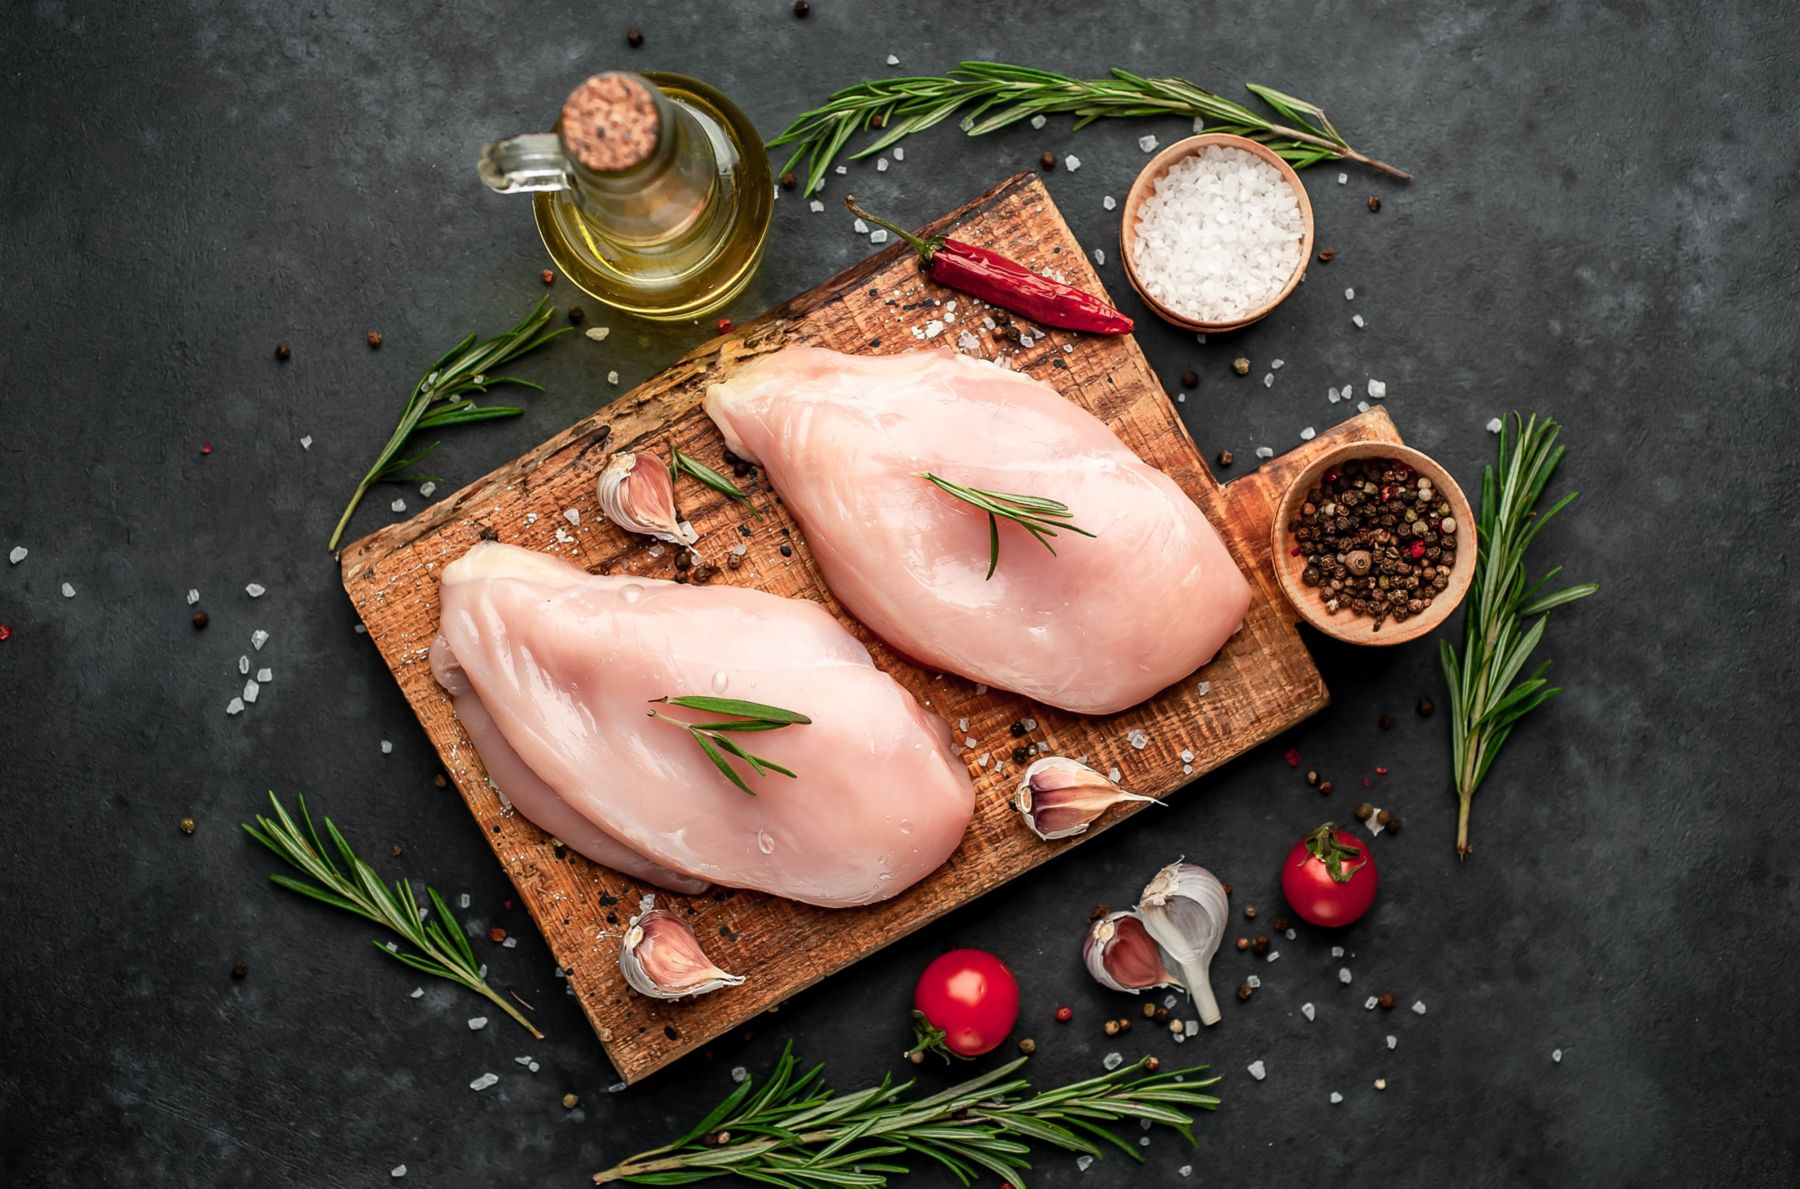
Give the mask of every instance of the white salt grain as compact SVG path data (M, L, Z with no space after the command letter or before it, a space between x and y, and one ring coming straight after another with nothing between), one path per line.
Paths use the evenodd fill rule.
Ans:
M1272 387L1274 377L1272 372L1267 372L1263 378L1263 383L1266 389Z
M895 66L899 65L900 59L895 55L891 53L886 57L886 64L889 66Z
M580 523L580 511L576 508L572 507L563 510L562 515L570 524L578 526Z
M1065 167L1068 172L1073 172L1078 170L1081 166L1081 160L1073 154L1070 154L1065 157Z
M252 704L256 702L260 692L260 684L253 679L246 681L243 692L242 697L246 704Z
M1359 314L1353 316L1352 323L1359 329L1364 328L1365 324L1363 317Z
M1117 1069L1123 1062L1123 1055L1115 1050L1114 1052L1107 1053L1103 1059L1103 1066L1109 1071Z
M74 598L77 590L68 582L63 582L60 587L61 593L65 598Z
M562 544L569 544L574 542L575 538L570 534L562 526L557 526L554 533L554 537L557 543Z
M1353 300L1355 295L1354 288L1345 288L1344 295L1346 300Z
M470 1031L477 1031L485 1027L488 1022L488 1018L484 1016L480 1016L467 1019L467 1025Z
M498 1076L490 1072L483 1074L468 1084L470 1089L478 1092L486 1089L496 1084L499 1080Z
M1035 129L1041 129L1047 125L1047 118L1041 114L1033 116L1029 122L1031 127Z
M1273 457L1274 453L1273 448L1266 446L1258 446L1254 452L1255 456L1260 459L1269 459Z
M422 987L416 987L408 996L413 999L418 999L424 997L424 991Z
M393 750L393 744L389 741L384 739L380 741L380 750L383 755L391 754Z
M1158 144L1157 138L1151 134L1147 134L1138 138L1137 144L1141 151L1148 153L1154 151Z
M270 637L267 631L261 629L257 629L252 632L250 639L254 649L260 651Z
M1270 366L1271 370L1278 370L1284 366L1284 360L1279 358L1271 360Z
M886 172L889 167L889 161L884 157L877 159L875 165L877 172Z
M1389 1050L1395 1049L1397 1045L1397 1037L1393 1035L1387 1035L1385 1038L1386 1045Z
M1177 1169L1178 1175L1185 1178L1191 1176L1193 1170L1191 1165L1184 1164Z
M1340 185L1346 185L1348 178L1347 173L1340 172L1337 178L1337 183Z
M1188 749L1185 749L1180 752L1180 759L1185 763L1192 763L1195 757L1195 753Z
M1313 1021L1316 1017L1316 1009L1314 1004L1307 1002L1302 1005L1300 1010L1308 1021Z
M396 513L405 511L406 505L403 498L396 498L391 503L391 510Z
M266 684L272 680L272 670L267 667L257 669L256 678L258 682Z
M610 385L617 386L620 381L620 373L616 370L609 370L606 377L607 381Z
M299 438L299 443L304 450L309 450L314 439L309 435Z
M509 936L502 942L503 948L516 948L518 943L515 937Z
M258 598L266 593L266 588L260 584L252 582L246 585L244 589L248 596L252 598Z
M1113 196L1107 195L1103 197L1102 204L1104 210L1111 211L1116 209L1117 203Z
M239 660L238 667L240 675L247 675L250 670L250 662L247 655L241 655Z
M429 499L434 495L437 486L435 482L428 480L419 486L418 491L421 497Z
M1357 408L1359 412L1368 412L1370 405L1365 401L1358 401Z
M839 175L847 175L848 171L846 166L840 165L835 167L834 172Z
M1106 261L1105 250L1096 248L1092 254L1097 266L1104 266Z
M1267 303L1300 267L1301 211L1293 191L1275 168L1243 150L1210 146L1172 165L1140 208L1132 252L1137 279L1149 294L1175 312L1200 321L1224 321L1246 316Z
M1339 982L1347 985L1352 982L1352 973L1348 967L1341 967L1338 973Z
M459 907L463 909L469 908L471 904L471 896L466 892L459 895L458 900Z
M1291 941L1297 939L1297 931L1291 927L1285 931L1284 936Z
M1203 696L1209 695L1212 689L1212 685L1210 681L1202 681L1197 683L1196 690L1198 696Z
M594 341L605 341L610 334L610 328L596 326L588 329L585 333L586 337Z
M870 242L875 245L884 244L889 240L889 232L883 228L877 228L870 232Z
M853 230L858 234L867 234L870 229L866 222L860 218L856 218L853 222Z
M893 149L893 159L897 162L903 162L905 159L905 151L904 147L898 146Z
M1254 989L1260 988L1262 984L1260 977L1253 974L1248 976L1245 981L1247 985Z
M1271 951L1266 957L1265 961L1271 963L1278 960L1280 956L1280 951Z
M1179 1001L1178 997L1174 994L1167 994L1163 1002L1163 1007L1171 1010L1176 1006Z
M1329 1102L1333 1104L1339 1104L1343 1102L1343 1096L1338 1092L1333 1091L1329 1096Z
M227 705L226 712L229 715L236 715L241 713L244 709L244 704L240 697L233 697Z
M1121 780L1122 775L1121 770L1116 766L1112 766L1108 772L1108 779L1115 784Z
M607 1093L618 1093L627 1090L627 1083L621 1081L609 1085ZM569 988L570 992L573 993L572 983Z
M1310 426L1301 430L1299 435L1301 440L1306 441L1312 440L1316 435L1316 430Z
M1366 999L1364 1004L1365 1010L1372 1010L1378 1005L1378 997L1371 996Z
M1340 399L1339 390L1335 387L1328 388L1328 398L1331 403L1336 404Z
M1384 381L1371 378L1366 387L1369 396L1374 399L1383 399L1387 392L1387 386Z
M1488 432L1498 434L1502 428L1502 420L1498 417L1494 417L1487 422L1485 427Z
M822 213L825 209L824 203L820 200L814 199L809 202L809 209L814 213Z
M397 1179L405 1177L407 1172L407 1166L403 1163L394 1167L390 1172L391 1177Z
M187 604L191 606L195 604L199 601L199 593L197 589L191 589L187 592L186 599ZM19 560L15 557L15 564ZM18 553L23 551L14 551Z
M749 1076L746 1068L742 1066L732 1068L730 1076L735 1083L743 1083Z
M1132 748L1142 751L1147 747L1148 739L1143 731L1135 729L1127 736L1127 741Z
M1421 1001L1415 1001L1411 1009L1415 1014L1422 1015L1427 1013L1426 1005Z
M1266 1070L1264 1062L1260 1059L1251 1063L1247 1068L1247 1072L1255 1079L1259 1081L1263 1080L1266 1076Z
M1553 1050L1551 1056L1554 1063L1561 1063L1563 1055L1563 1051L1559 1048Z
M1076 1162L1078 1171L1085 1172L1092 1164L1094 1160L1094 1156L1087 1154L1078 1155Z
M1346 952L1343 946L1333 946L1331 949L1331 956L1334 958L1343 958Z

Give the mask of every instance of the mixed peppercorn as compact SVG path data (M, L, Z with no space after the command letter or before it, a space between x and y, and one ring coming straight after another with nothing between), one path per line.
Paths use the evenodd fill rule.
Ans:
M1304 559L1303 583L1322 590L1326 612L1345 610L1375 618L1377 631L1386 620L1402 621L1423 611L1446 585L1455 562L1459 529L1448 502L1406 464L1389 459L1357 459L1326 472L1287 525L1296 542L1294 553Z

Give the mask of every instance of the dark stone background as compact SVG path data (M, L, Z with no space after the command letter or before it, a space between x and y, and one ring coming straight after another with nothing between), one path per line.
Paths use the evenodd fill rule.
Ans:
M402 1161L413 1185L579 1185L590 1171L672 1134L791 1038L847 1088L897 1069L911 980L929 955L957 943L996 949L1019 970L1042 1083L1093 1074L1109 1049L1213 1062L1225 1101L1190 1151L1158 1132L1142 1168L1045 1155L1034 1184L1793 1184L1799 1172L1792 772L1795 595L1791 583L1797 259L1792 243L1800 20L1781 4L867 4L822 0L803 24L778 0L726 5L258 2L96 5L40 0L5 6L0 178L0 553L22 542L32 555L0 577L0 777L6 797L0 1021L0 1180L9 1185L339 1186L383 1184ZM590 69L621 64L693 72L733 94L767 134L841 84L884 74L890 50L918 73L989 55L1092 75L1115 63L1224 90L1260 80L1326 103L1355 141L1418 172L1411 186L1323 166L1306 175L1331 264L1262 326L1204 346L1146 317L1139 338L1162 377L1203 376L1183 412L1206 454L1288 444L1346 414L1325 387L1383 377L1403 432L1472 485L1495 445L1483 423L1512 406L1546 411L1566 425L1565 484L1585 494L1537 552L1607 589L1556 619L1547 649L1569 694L1523 727L1476 802L1473 861L1455 861L1446 717L1415 718L1417 695L1442 696L1432 645L1369 653L1316 644L1336 705L1148 816L800 997L757 1027L622 1094L498 867L458 804L343 596L322 540L421 366L465 330L503 327L543 293L528 203L483 192L472 167L484 139L544 127L565 89ZM1385 878L1376 911L1344 936L1357 982L1341 990L1327 935L1302 933L1248 1005L1229 997L1248 963L1219 959L1225 1023L1184 1049L1141 1028L1120 1045L1100 1035L1101 1016L1127 1007L1085 979L1076 944L1093 902L1125 903L1156 867L1185 852L1274 917L1277 860L1304 829L1349 811L1376 765L1392 770L1373 797L1405 815L1406 832L1374 843ZM271 789L309 796L393 873L472 893L471 926L506 925L522 944L490 953L494 978L535 1002L549 1041L534 1045L504 1021L469 1033L479 1002L370 954L368 927L268 887L272 862L235 829ZM950 124L908 143L905 164L850 179L876 209L921 222L1054 149L1085 160L1047 183L1080 237L1116 256L1116 217L1101 208L1141 167L1138 134L1182 135L1177 120L1072 131L1061 120L965 144ZM615 320L610 341L569 340L520 369L550 386L522 420L451 435L440 456L451 490L616 395L711 333ZM782 200L765 269L730 313L745 319L869 252L842 218ZM265 627L274 681L246 716L224 715L250 630ZM1236 353L1287 361L1272 390L1229 374ZM1341 789L1324 804L1281 759L1291 745ZM1364 1013L1363 996L1387 988L1430 1012ZM387 495L364 506L354 533L391 521ZM1126 309L1141 314L1112 259L1101 272ZM190 628L187 588L199 587L212 627Z

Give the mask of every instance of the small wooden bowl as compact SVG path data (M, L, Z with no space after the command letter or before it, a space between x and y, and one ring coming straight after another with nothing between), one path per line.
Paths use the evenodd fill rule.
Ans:
M1461 603L1470 587L1477 558L1475 519L1468 500L1452 476L1429 457L1412 448L1392 442L1367 441L1347 444L1327 453L1304 470L1288 488L1276 510L1272 531L1273 562L1281 589L1304 620L1327 635L1352 644L1380 646L1400 645L1425 635L1443 623ZM1296 543L1287 526L1326 471L1349 461L1365 458L1390 458L1407 464L1416 475L1429 479L1435 491L1449 504L1458 527L1456 559L1445 590L1439 591L1425 610L1402 621L1386 620L1376 631L1374 618L1345 609L1333 614L1325 609L1326 591L1303 583L1304 559L1292 553Z
M1127 279L1142 300L1164 320L1194 332L1207 333L1231 331L1251 324L1270 314L1298 286L1312 254L1315 233L1313 211L1306 191L1294 169L1264 145L1244 137L1221 133L1207 133L1186 138L1168 146L1151 159L1134 182L1125 200L1120 232L1120 253ZM1303 228L1298 265L1283 287L1267 303L1243 318L1223 322L1199 322L1169 309L1147 292L1135 273L1134 256L1138 212L1159 181L1177 161L1212 145L1239 149L1252 154L1275 167L1293 190L1299 205Z

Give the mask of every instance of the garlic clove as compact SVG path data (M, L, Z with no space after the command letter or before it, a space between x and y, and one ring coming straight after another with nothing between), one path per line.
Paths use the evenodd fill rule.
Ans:
M1141 917L1135 911L1117 911L1093 922L1084 941L1083 956L1088 972L1105 987L1136 994L1147 988L1165 986L1182 986L1180 980L1168 970L1169 959L1148 932Z
M1209 967L1226 930L1229 908L1223 885L1212 873L1196 865L1178 861L1161 870L1145 888L1137 909L1149 934L1178 966L1183 983L1195 1002L1202 1022L1210 1026L1220 1020L1220 1013L1210 985Z
M616 454L604 468L597 482L598 501L604 515L625 530L649 536L689 548L697 541L698 534L692 526L680 520L675 507L673 486L666 464L651 453L628 452Z
M1011 804L1024 816L1028 827L1042 839L1053 840L1079 835L1110 806L1125 801L1159 802L1154 798L1125 791L1096 771L1074 760L1059 756L1046 756L1035 761L1026 770Z
M705 994L723 987L741 985L745 977L726 973L706 957L692 928L679 917L657 908L633 918L624 936L619 958L620 967L627 983L642 994L659 999L674 999Z

